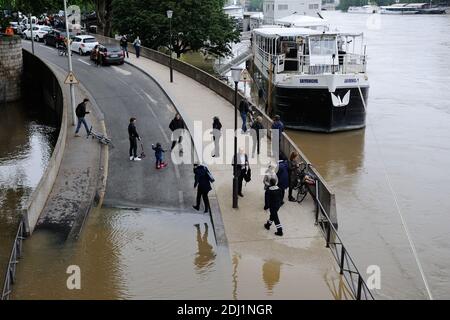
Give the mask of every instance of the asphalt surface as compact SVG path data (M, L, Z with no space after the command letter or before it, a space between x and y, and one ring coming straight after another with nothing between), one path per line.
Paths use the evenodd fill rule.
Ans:
M173 105L156 83L140 71L129 65L96 67L94 63L86 56L80 56L74 52L72 57L74 74L77 78L90 92L101 111L104 113L107 132L114 145L109 152L109 168L104 206L132 208L151 207L179 209L183 210L192 208L194 201L192 165L181 165L175 166L171 161L170 152L166 152L165 159L169 164L164 170L156 170L154 154L150 144L160 142L164 149L170 149L170 143L171 133L168 127L176 112ZM147 157L143 161L135 162L129 160L129 142L127 129L130 117L137 117L137 130L141 137L144 149ZM50 62L65 70L68 69L67 57L60 57L55 48L35 43L35 54L41 58ZM23 41L23 47L31 48L30 41ZM80 133L84 134L84 128Z

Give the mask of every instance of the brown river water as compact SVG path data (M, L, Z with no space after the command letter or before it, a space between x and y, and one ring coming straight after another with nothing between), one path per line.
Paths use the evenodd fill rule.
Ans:
M364 31L369 54L368 69L371 85L366 129L329 135L300 132L288 132L336 192L340 233L351 255L363 273L370 264L381 268L381 289L373 291L378 299L426 299L426 291L398 212L404 216L434 298L450 298L450 201L448 197L450 150L450 91L447 86L450 81L450 16L380 16L380 21L367 25L368 15L352 15L336 12L323 12L324 17L343 31ZM129 210L108 208L93 212L78 243L66 243L55 234L39 231L25 245L26 256L19 265L18 275L20 279L14 289L14 298L23 299L45 298L120 299L138 298L153 299L230 299L236 296L237 281L242 281L234 273L236 257L230 257L228 249L215 246L209 216L152 209ZM261 285L244 288L249 296L270 298L285 297L293 289L285 285L289 276L294 284L296 274L282 271L283 285L279 285L281 261L256 261L254 268L261 276ZM68 265L78 265L82 271L81 291L69 291L66 285Z
M25 207L33 190L39 182L52 153L58 134L55 122L36 106L25 102L18 102L5 105L0 104L0 111L2 115L0 119L0 274L1 278L0 283L3 284L3 279L13 240L16 234L20 213Z
M380 15L368 25L368 15L325 12L324 16L343 31L364 31L367 44L369 80L371 84L368 106L367 126L365 130L328 135L299 132L288 132L336 192L340 233L350 253L362 272L370 265L378 265L381 270L381 290L374 290L378 298L419 299L427 298L424 284L403 227L396 205L396 201L408 227L434 298L450 298L450 204L448 187L450 182L450 87L450 16L398 16ZM390 182L393 192L388 188Z

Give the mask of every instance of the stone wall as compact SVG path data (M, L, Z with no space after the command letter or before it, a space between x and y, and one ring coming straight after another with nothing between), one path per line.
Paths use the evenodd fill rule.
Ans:
M18 37L8 37L0 35L0 103L9 102L17 100L21 97L22 77L23 70L22 49L21 39Z

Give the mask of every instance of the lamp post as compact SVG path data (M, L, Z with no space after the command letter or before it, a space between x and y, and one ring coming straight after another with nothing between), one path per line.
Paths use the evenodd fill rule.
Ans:
M169 20L170 30L170 64L169 62L170 70L170 82L173 83L173 76L172 57L172 53L173 49L172 40L172 21L173 11L171 10L167 10L167 16Z
M238 188L237 165L237 125L238 95L238 84L241 78L242 68L238 67L232 67L231 70L232 78L235 84L235 121L234 144L234 157L233 180L233 208L238 208Z

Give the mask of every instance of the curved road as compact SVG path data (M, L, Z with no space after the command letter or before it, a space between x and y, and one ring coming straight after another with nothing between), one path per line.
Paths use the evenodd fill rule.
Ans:
M94 98L99 108L104 114L108 136L112 138L115 147L109 150L109 166L107 184L104 206L133 208L148 207L155 207L186 210L194 203L192 165L186 165L174 166L170 158L170 153L166 151L165 160L170 164L165 170L156 170L153 151L150 147L152 143L160 142L165 149L170 149L170 131L168 126L176 112L174 107L165 94L156 83L142 72L129 65L96 67L87 57L82 57L74 53L72 57L74 73L80 82L84 85ZM130 117L137 117L137 129L143 141L145 152L147 156L143 161L137 162L130 161L128 155L129 143L127 129ZM60 57L55 48L35 43L35 54L67 71L67 57ZM27 41L23 41L23 46L31 49L31 44ZM84 128L80 133L84 134Z

